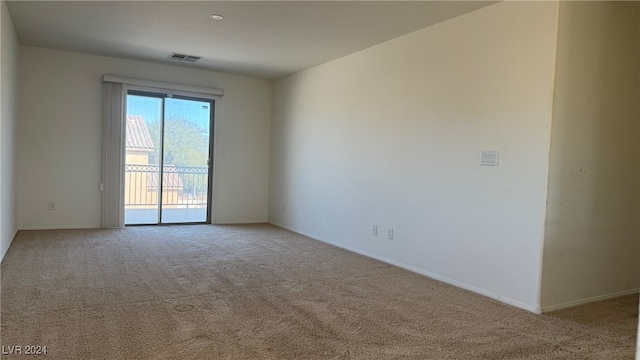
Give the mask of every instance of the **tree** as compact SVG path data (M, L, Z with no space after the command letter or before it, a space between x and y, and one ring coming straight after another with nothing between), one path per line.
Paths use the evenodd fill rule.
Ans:
M209 142L208 141L208 130L200 127L195 123L183 118L170 117L165 120L164 151L164 165L187 166L207 166ZM152 138L155 148L149 157L150 163L159 163L160 137L160 122L153 122L148 124L148 129Z
M195 123L184 118L172 117L167 117L164 123L164 155L163 159L164 165L173 165L179 167L207 167L209 152L208 129L200 127ZM183 190L185 193L200 194L206 193L207 176L205 171L205 174L188 175L184 173L180 173L180 177L184 186ZM154 150L149 156L149 162L153 164L159 164L160 138L160 122L152 122L147 125L153 142L155 146Z

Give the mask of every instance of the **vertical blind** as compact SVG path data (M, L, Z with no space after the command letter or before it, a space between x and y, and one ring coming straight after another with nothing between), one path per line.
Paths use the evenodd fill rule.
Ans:
M123 169L124 157L125 122L126 117L124 113L125 107L126 86L124 84L104 81L103 86L104 110L103 147L102 206L102 228L117 228L124 227L124 173Z

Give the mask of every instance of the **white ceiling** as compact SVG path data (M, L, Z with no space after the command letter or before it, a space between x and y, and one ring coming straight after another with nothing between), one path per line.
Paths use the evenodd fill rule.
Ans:
M494 1L189 1L6 1L21 44L93 54L156 62L177 63L165 58L175 52L204 57L198 63L181 65L217 71L271 79L293 73L335 59L411 32L495 3ZM208 16L213 13L225 15L224 21L213 21Z

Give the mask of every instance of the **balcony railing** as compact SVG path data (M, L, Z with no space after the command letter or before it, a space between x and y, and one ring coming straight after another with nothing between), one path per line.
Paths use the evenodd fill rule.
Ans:
M165 165L163 169L162 186L162 207L173 206L177 208L206 207L207 203L208 173L208 167L192 167ZM129 208L146 207L158 204L158 194L160 165L134 164L125 164L125 206Z

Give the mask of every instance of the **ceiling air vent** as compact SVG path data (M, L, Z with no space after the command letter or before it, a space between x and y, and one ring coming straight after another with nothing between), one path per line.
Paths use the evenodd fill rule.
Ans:
M182 62L189 62L193 63L201 59L201 57L177 53L171 53L173 54L169 55L168 59L174 60Z

